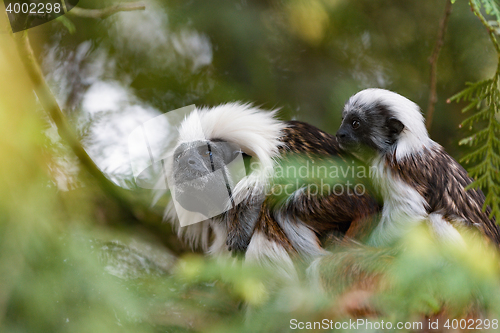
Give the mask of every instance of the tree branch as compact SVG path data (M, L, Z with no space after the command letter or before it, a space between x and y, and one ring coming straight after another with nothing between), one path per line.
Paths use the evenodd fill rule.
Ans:
M448 23L449 18L452 10L452 4L451 0L446 0L445 12L440 22L438 34L435 46L429 60L431 66L430 77L430 88L429 99L426 118L426 126L428 131L430 131L432 124L435 107L437 100L437 65L440 52L442 47L444 43L444 39Z
M100 9L86 9L79 7L74 7L66 13L69 15L87 18L95 18L93 19L102 18L106 18L114 14L119 12L130 11L145 10L146 7L144 3L140 2L133 2L129 3L117 4L106 8Z
M114 184L105 176L84 149L74 132L67 122L66 118L47 84L32 50L29 40L27 30L13 36L21 59L29 77L33 84L35 92L41 105L54 122L57 127L60 137L65 141L84 167L97 181L103 191L117 202L121 211L147 227L156 233L160 232L160 226L162 219L161 215L131 204L132 201L125 191ZM186 247L178 240L177 236L173 234L172 229L162 230L161 231L165 236L164 243L169 249L173 253L178 255L186 251Z
M61 137L68 145L88 171L105 187L107 192L113 192L114 185L105 177L94 162L83 148L68 124L64 115L46 82L41 72L40 68L34 55L28 37L27 30L14 36L19 54L29 76L34 85L36 94L41 104L46 111L57 126L58 132Z

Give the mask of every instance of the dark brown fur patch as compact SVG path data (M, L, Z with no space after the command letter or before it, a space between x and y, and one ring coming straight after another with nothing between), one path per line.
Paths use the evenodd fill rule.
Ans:
M332 193L313 195L304 194L296 195L293 200L282 206L276 206L270 197L265 198L263 203L251 205L252 199L242 202L235 208L221 216L227 225L228 235L227 243L230 250L244 252L249 244L251 236L255 231L261 231L269 240L274 241L284 247L289 253L295 253L292 243L276 219L276 212L280 211L280 216L289 216L286 223L293 223L298 219L305 224L316 233L317 237L311 241L319 244L319 238L329 235L333 232L341 236L347 233L350 237L358 238L367 233L371 227L372 217L380 208L378 202L372 197L368 195L336 195ZM306 123L295 121L286 122L287 126L283 131L280 140L284 143L280 148L280 160L285 161L290 158L300 157L300 162L324 160L334 157L341 158L336 137ZM247 228L243 214L247 214L255 208L260 209L257 221L251 233ZM357 222L351 232L348 231L353 221Z
M282 246L287 252L292 253L296 252L292 245L290 241L282 229L273 216L271 209L264 204L260 213L259 218L255 227L255 231L260 232L265 235L268 240L273 241L278 244Z
M371 219L379 210L379 204L373 197L367 194L361 195L348 195L347 193L339 195L332 193L325 195L310 195L304 193L293 200L286 208L287 212L293 216L297 216L317 233L321 234L336 231L342 234L347 233L353 221L358 221L356 228L357 232L351 232L349 236L357 237L371 229L368 225ZM305 155L310 160L319 160L335 158L346 160L341 154L336 137L320 130L312 125L292 120L284 131L286 135L281 139L286 145L282 154L284 159L291 154ZM367 228L363 227L359 224L360 220L366 222Z
M444 218L452 224L463 220L467 226L473 226L496 243L500 244L500 230L494 219L489 219L490 210L489 206L484 213L482 209L486 198L480 189L464 189L472 183L473 179L469 177L465 169L439 146L433 149L425 148L422 153L409 155L397 162L395 154L387 155L386 165L404 181L417 190L425 199L428 205L427 209L428 213L436 212L442 214Z

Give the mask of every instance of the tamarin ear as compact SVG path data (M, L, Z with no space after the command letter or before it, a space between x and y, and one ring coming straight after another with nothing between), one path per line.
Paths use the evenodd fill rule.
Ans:
M392 117L388 119L388 124L387 122L390 132L390 134L394 136L397 135L399 135L404 128L404 127L403 123L394 117Z

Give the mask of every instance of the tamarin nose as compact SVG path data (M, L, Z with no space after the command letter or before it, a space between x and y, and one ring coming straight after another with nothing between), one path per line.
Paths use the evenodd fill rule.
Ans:
M344 131L339 131L336 133L336 137L339 139L345 139L347 135Z

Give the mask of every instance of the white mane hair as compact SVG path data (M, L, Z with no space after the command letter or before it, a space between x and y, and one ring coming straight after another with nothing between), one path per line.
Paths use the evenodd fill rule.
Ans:
M358 108L362 106L360 110L368 110L370 105L381 104L388 108L392 115L405 126L398 139L396 151L396 158L398 161L410 154L422 152L424 148L429 148L435 145L434 141L430 139L425 126L425 120L418 105L407 98L389 90L374 88L370 88L361 91L351 97L346 104L346 110L353 108Z
M234 102L212 107L197 108L186 117L179 127L179 139L177 145L188 142L218 139L238 145L242 152L252 156L252 168L251 173L236 184L233 190L233 195L238 202L257 193L253 193L257 189L261 191L266 185L274 170L275 160L279 153L281 132L286 125L275 117L277 111L266 111L248 104ZM171 201L165 213L167 219L172 221L177 230L178 236L188 241L191 246L201 246L202 249L214 254L220 254L227 251L225 245L225 237L222 230L215 230L210 219L205 221L181 227ZM215 235L215 239L210 246L210 228Z
M205 107L195 109L182 123L179 129L180 138L178 143L191 142L197 140L204 140L219 139L236 144L246 153L257 158L262 165L273 167L272 158L278 154L278 148L280 144L279 137L284 126L283 123L275 118L276 111L272 111L268 112L248 104L243 104L235 102L220 105L212 108Z

